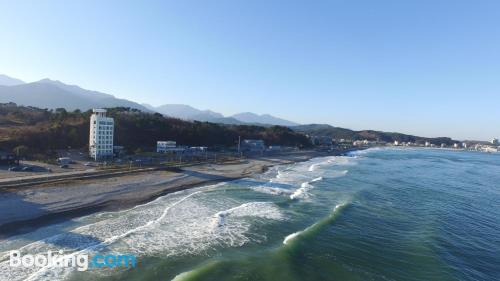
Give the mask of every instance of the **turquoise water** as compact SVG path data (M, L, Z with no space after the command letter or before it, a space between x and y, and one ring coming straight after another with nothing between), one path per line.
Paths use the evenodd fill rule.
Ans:
M80 218L72 222L40 229L35 233L2 241L1 251L21 248L30 253L64 246L69 251L132 253L139 257L139 265L133 270L96 270L84 272L48 268L14 271L0 264L0 271L10 277L2 280L20 280L30 276L34 280L64 279L69 280L498 280L500 276L500 155L427 149L371 149L346 156L319 158L306 162L273 168L258 177L189 190L167 195L147 204L119 212L100 213ZM54 229L66 231L56 236Z

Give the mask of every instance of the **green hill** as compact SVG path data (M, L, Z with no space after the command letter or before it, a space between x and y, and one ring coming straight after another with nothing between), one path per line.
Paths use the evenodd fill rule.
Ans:
M322 124L312 124L308 125L302 125L291 127L295 131L310 135L323 136L327 136L336 139L359 140L364 140L392 142L396 141L403 142L422 143L429 142L436 145L444 143L447 145L451 145L456 142L450 138L446 137L432 138L422 137L392 132L385 132L370 130L355 131L353 130Z
M274 144L303 147L310 146L309 141L305 135L285 127L276 126L268 127L244 125L226 125L197 121L191 122L173 118L168 118L158 113L148 113L128 108L109 108L107 114L115 119L115 145L122 145L129 151L134 151L139 148L145 151L154 151L157 140L175 140L179 145L218 147L228 147L237 145L238 135L243 139L247 138L262 139L269 145ZM38 154L47 155L52 154L55 149L73 148L84 149L88 146L90 111L82 112L78 110L70 112L63 109L48 110L31 107L18 106L14 103L0 104L0 149L5 150L11 150L18 146L27 146L30 155Z

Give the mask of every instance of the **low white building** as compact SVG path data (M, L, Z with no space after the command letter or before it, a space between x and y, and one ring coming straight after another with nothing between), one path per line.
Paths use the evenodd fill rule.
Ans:
M266 150L265 144L263 140L249 139L244 139L241 145L243 151L258 152L262 152Z
M90 122L89 147L89 156L95 160L109 158L113 157L114 129L114 119L106 116L106 109L93 109L93 114L91 115Z
M175 150L177 146L176 143L176 141L157 141L157 152L160 153L166 153L166 152Z
M71 158L67 157L62 157L57 159L57 163L60 165L67 165L71 164L72 161Z

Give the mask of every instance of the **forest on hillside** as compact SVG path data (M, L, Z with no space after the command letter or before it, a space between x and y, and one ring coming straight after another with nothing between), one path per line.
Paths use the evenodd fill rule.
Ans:
M301 125L292 127L293 130L306 134L320 136L327 136L335 139L360 140L381 141L391 143L395 141L402 142L410 142L420 144L427 142L434 144L438 146L442 144L451 145L458 142L448 137L441 137L433 138L417 136L394 132L386 132L371 130L366 130L356 131L324 124L310 124L308 125Z
M263 139L267 145L281 145L301 147L306 147L310 145L308 138L303 134L284 127L276 126L266 127L247 125L225 125L206 122L188 121L166 117L158 113L148 113L133 109L120 107L108 109L108 116L115 118L115 145L124 146L127 151L132 152L139 150L148 151L154 151L157 140L175 140L179 145L198 146L207 146L213 148L226 148L236 146L239 135L243 139ZM90 111L67 111L61 108L53 110L31 107L19 106L13 103L0 104L0 150L9 151L21 148L26 156L34 156L52 155L56 149L84 149L88 147Z

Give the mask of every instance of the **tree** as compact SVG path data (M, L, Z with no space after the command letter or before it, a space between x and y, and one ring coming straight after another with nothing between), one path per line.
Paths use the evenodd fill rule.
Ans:
M16 146L13 150L13 153L19 158L24 157L28 155L29 149L27 146L23 145L18 145L20 146Z

